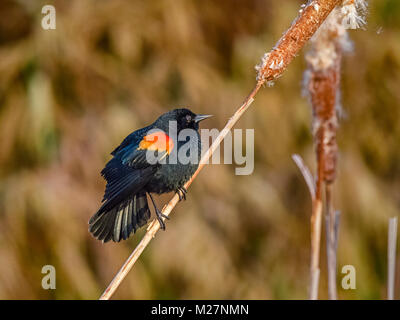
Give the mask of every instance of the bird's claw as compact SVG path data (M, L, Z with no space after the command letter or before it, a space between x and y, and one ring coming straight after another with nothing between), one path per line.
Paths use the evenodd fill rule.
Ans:
M160 216L168 220L170 220L170 217L166 215L161 212L160 213L159 212Z
M157 219L160 225L160 228L165 231L165 224L162 218L166 218L164 219L170 220L170 218L166 215L161 212L158 208L155 209L156 213Z
M164 232L166 228L165 229L165 224L161 217L157 216L157 219L160 225L160 227Z
M179 201L186 200L186 195L187 191L185 187L181 187L177 189L176 193L177 193L179 197Z

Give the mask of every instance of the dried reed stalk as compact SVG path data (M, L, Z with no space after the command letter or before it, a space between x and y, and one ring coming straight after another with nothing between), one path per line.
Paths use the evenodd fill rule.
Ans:
M314 179L310 171L306 165L304 163L300 155L295 154L291 156L293 157L292 158L300 170L308 187L312 201L314 201L315 197L315 184Z
M318 299L318 291L320 270L319 266L320 238L321 230L322 206L322 200L316 197L320 197L320 191L318 196L317 193L317 189L322 187L316 185L315 180L319 180L313 178L312 174L299 155L296 154L291 156L300 170L308 187L310 194L312 202L311 227L311 252L310 275L309 295L309 299L314 300Z
M317 299L318 295L319 278L320 274L319 263L319 252L321 228L322 204L322 200L317 198L317 187L314 179L309 169L304 163L302 159L299 155L295 154L292 158L300 170L308 187L310 194L312 202L311 229L311 252L310 275L309 298L313 300Z
M393 218L389 219L388 228L388 275L387 296L388 300L393 300L394 298L395 279L396 259L397 234L397 229L398 221L397 216Z
M221 142L251 104L260 88L267 82L273 81L279 77L305 44L312 36L334 8L341 0L314 0L308 2L307 6L304 7L297 18L292 24L290 28L285 32L271 52L265 54L261 62L256 68L258 72L257 79L257 83L255 87L223 129L211 146L203 156L200 162L199 167L191 179L186 183L185 187L188 188L200 171L208 161ZM138 245L121 268L100 298L105 300L110 298L133 266L143 251L150 242L160 228L157 221L153 220L150 224L145 235ZM162 211L164 215L168 216L179 201L178 195L175 195Z
M340 212L333 209L332 201L327 199L331 196L331 192L326 191L326 213L325 217L326 235L327 260L328 270L328 293L329 299L333 300L337 299L336 273L337 263L337 256L338 234L339 225L340 217ZM331 184L326 186L327 190L331 187Z

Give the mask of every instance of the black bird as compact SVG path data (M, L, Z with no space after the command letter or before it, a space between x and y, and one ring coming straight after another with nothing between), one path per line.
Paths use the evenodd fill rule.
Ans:
M161 229L166 230L162 217L166 218L156 206L151 193L161 194L173 191L178 192L180 200L186 199L186 189L183 187L197 169L201 151L201 140L198 130L200 121L211 116L209 115L197 115L187 109L175 109L160 116L153 124L133 132L125 138L119 146L111 153L113 157L101 172L107 183L101 207L89 220L89 230L95 238L104 242L113 241L118 242L122 239L126 239L140 227L144 226L151 217L146 194L150 195ZM180 161L179 151L185 144L184 151L196 150L197 154L188 156L195 156L196 162ZM183 129L189 129L189 139L182 141L176 138ZM148 161L148 151L160 161ZM176 137L168 131L176 125Z

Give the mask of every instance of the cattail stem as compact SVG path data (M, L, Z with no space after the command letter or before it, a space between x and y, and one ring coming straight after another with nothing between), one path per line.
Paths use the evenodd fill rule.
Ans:
M290 28L285 32L271 52L265 55L257 69L258 70L257 83L255 87L223 129L210 147L203 156L200 162L197 170L193 176L184 186L188 188L197 175L211 157L222 141L234 125L253 102L256 94L259 90L266 82L275 80L279 77L305 44L312 36L329 14L341 0L313 0L302 10L297 18L292 24ZM150 224L144 237L127 260L99 299L109 299L113 294L131 269L145 248L150 242L160 228L157 221L153 220ZM178 195L175 195L162 211L164 215L168 216L179 201Z
M326 221L326 242L327 254L328 276L328 295L330 300L337 300L337 287L336 282L337 270L336 272L337 264L337 254L338 232L340 213L339 211L335 211L333 206L332 199L332 185L327 183L325 190L326 198L325 196L326 206L326 213L325 217Z
M311 252L310 275L310 287L309 300L318 300L318 288L320 269L319 270L320 247L321 230L322 210L322 200L317 198L313 202L312 206L311 227Z

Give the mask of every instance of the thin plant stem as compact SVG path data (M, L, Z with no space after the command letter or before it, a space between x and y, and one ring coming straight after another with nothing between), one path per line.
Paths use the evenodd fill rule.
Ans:
M292 158L298 167L301 172L308 187L312 201L314 201L315 197L315 184L314 179L310 171L302 159L298 154L294 154L293 156L292 154Z
M387 296L388 300L393 300L394 298L395 279L396 259L397 232L398 218L394 216L394 218L389 219L388 228L388 275Z
M335 211L333 207L332 196L332 184L327 184L325 190L326 212L325 216L326 222L326 236L327 254L328 276L328 295L330 300L337 300L337 287L336 282L337 270L337 250L338 234L339 218L340 214L339 211Z

